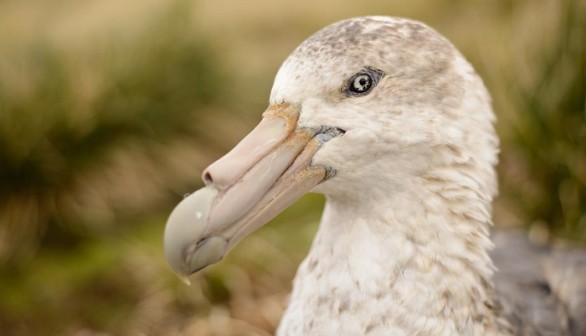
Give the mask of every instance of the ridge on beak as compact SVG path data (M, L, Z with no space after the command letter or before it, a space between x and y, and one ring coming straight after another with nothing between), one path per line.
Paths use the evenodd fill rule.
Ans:
M314 155L324 143L345 133L342 129L326 126L320 126L313 128L299 128L297 124L300 112L298 105L283 104L271 105L263 114L263 118L256 128L228 153L205 169L202 177L206 186L183 199L172 212L166 224L164 239L164 249L168 262L176 273L184 279L199 270L222 259L239 241L269 221L318 184L335 175L335 171L332 167L313 166L311 162Z

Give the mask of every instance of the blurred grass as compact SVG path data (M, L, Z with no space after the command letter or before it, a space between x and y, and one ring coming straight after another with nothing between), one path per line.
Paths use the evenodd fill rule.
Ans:
M60 245L66 238L64 234L86 229L84 223L92 220L83 214L79 201L88 190L79 187L93 172L97 172L112 164L116 156L123 156L129 152L142 153L146 162L149 157L156 159L157 153L167 142L183 137L202 142L207 139L196 129L202 126L198 114L218 99L220 77L211 54L204 42L189 34L188 2L176 1L170 6L145 18L144 28L133 36L131 41L116 38L69 52L47 38L40 38L25 46L26 50L4 57L5 71L0 74L0 178L3 182L0 188L1 216L3 224L0 228L0 259L20 261L18 257L30 255L40 240L60 231L57 240ZM21 86L11 84L16 82L26 83Z
M528 74L506 78L511 83L515 83L511 96L519 111L510 121L511 133L506 140L506 147L502 154L503 162L500 171L502 178L502 193L509 205L526 224L541 229L545 228L554 235L585 242L586 238L586 16L586 5L584 1L566 1L559 11L555 39L547 50L541 50L533 55L529 54L517 60L529 64Z
M192 286L186 287L173 276L163 258L161 244L163 224L171 208L183 194L198 188L200 170L236 143L256 122L265 106L275 72L288 53L309 34L338 19L367 14L408 16L427 22L453 41L477 68L493 95L502 140L501 195L496 204L495 222L504 225L521 225L582 242L586 240L586 189L585 34L585 1L507 0L382 2L301 1L285 4L267 0L223 0L213 1L181 0L85 1L61 0L49 3L28 0L0 2L0 298L0 335L177 335L268 335L275 330L297 266L311 242L323 203L322 196L309 195L249 238L223 261L203 272Z

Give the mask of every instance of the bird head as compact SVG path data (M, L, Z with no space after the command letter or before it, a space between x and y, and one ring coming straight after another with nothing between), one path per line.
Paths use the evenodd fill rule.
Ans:
M173 211L167 223L165 234L165 252L172 268L183 277L219 260L243 238L267 222L308 191L320 192L332 197L366 198L379 193L389 193L435 171L438 167L451 166L461 163L477 165L484 168L484 175L476 178L494 195L494 167L498 143L492 125L494 118L488 95L482 82L458 51L442 36L424 24L410 20L385 17L362 17L337 22L323 29L307 39L286 59L276 76L268 107L259 125L230 152L209 166L202 175L207 186L185 198Z

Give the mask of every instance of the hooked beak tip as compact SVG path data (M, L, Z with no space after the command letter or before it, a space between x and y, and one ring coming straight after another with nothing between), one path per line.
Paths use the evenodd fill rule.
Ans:
M208 186L193 193L181 201L172 212L166 224L164 238L164 246L166 258L173 269L180 277L188 276L210 264L214 263L222 259L228 242L223 238L218 236L206 236L208 228L208 220L213 202L218 192L216 188Z
M228 242L222 237L212 236L214 237L206 237L201 239L196 243L188 247L184 251L184 265L185 275L190 275L202 269L211 264L213 264L221 260L225 254L226 248Z

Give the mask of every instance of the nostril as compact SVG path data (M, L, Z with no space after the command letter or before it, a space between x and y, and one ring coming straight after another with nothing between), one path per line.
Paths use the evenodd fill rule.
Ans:
M213 179L211 175L208 171L205 171L203 175L203 180L205 185L209 185L213 183Z

